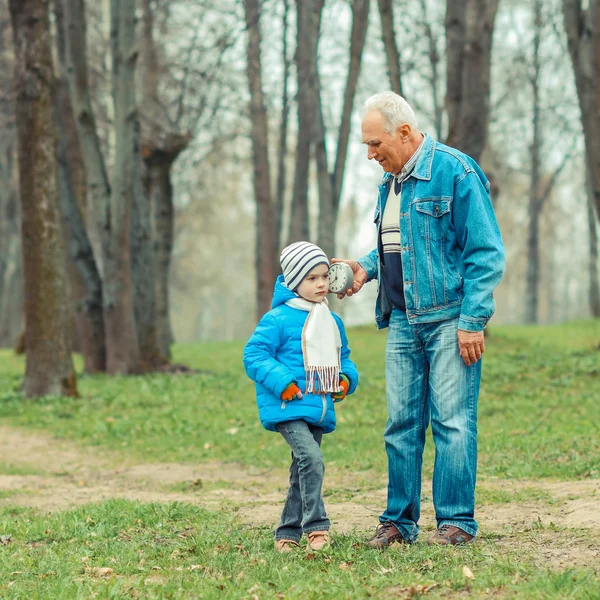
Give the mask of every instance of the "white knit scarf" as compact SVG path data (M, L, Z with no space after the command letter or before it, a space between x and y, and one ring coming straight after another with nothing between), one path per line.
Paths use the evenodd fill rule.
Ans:
M311 302L299 297L285 301L290 307L309 312L302 331L302 347L307 384L306 393L328 393L341 391L339 385L341 357L341 339L338 327L332 315L326 298L320 303Z

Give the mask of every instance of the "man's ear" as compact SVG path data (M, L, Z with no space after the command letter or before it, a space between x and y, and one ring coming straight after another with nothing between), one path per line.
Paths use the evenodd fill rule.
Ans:
M404 143L408 142L411 138L411 134L412 130L409 124L405 123L397 127L396 133L400 140Z

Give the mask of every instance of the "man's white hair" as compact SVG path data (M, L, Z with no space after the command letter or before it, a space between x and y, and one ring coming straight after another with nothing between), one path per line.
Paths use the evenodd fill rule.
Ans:
M408 124L412 129L417 130L418 128L417 118L413 110L403 97L391 91L387 91L370 96L364 104L362 114L363 119L367 114L373 110L379 111L384 118L384 127L387 133L394 135L398 127L404 124Z

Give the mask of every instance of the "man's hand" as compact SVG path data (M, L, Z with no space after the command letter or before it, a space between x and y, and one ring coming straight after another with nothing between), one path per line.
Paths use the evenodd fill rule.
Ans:
M483 331L475 332L467 331L458 329L458 338L459 352L466 366L470 366L480 360L482 355L485 350L484 335Z
M339 263L343 262L348 264L352 268L354 275L354 281L351 289L337 295L339 299L343 299L346 295L349 297L358 292L366 282L368 277L364 268L356 261L348 260L344 259L332 258L331 263Z

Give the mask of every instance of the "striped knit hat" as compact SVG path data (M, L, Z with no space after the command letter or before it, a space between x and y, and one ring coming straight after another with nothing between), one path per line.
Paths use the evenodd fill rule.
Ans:
M329 265L329 261L323 250L314 244L304 241L300 241L292 244L284 248L280 256L280 262L285 281L286 287L293 291L297 288L305 277L317 266L323 263Z

